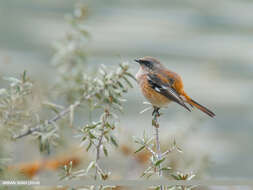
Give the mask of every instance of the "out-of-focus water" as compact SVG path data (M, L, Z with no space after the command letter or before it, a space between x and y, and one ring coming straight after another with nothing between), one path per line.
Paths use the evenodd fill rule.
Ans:
M166 66L182 75L185 85L185 89L193 98L214 110L217 116L215 119L210 119L198 111L188 113L177 105L171 104L161 119L164 140L176 131L189 126L192 121L202 119L201 125L192 136L196 139L196 144L201 146L201 151L208 151L213 161L210 171L211 176L220 177L241 177L248 178L253 177L253 167L252 163L253 151L252 145L253 141L253 104L252 100L253 88L253 2L248 0L217 0L209 1L205 0L147 1L122 1L111 0L107 1L92 1L86 2L89 9L89 17L87 21L87 27L92 36L89 47L89 63L114 65L123 60L132 60L137 57L148 55L159 58ZM64 20L63 15L72 11L74 1L46 0L29 1L21 0L0 0L0 62L1 74L16 74L25 69L32 73L33 77L42 81L49 82L54 77L53 70L49 66L52 53L51 45L55 40L60 39L67 27ZM144 127L151 133L149 112L139 115L140 110L145 107L142 103L143 99L136 85L128 97L129 101L125 113L121 118L121 128L127 127L131 131L140 136ZM131 62L133 72L137 71L138 65ZM205 141L203 147L198 139Z

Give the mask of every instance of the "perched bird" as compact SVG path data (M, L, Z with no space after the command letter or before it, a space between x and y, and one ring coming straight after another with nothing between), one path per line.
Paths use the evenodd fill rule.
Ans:
M154 109L153 113L158 112L161 107L166 107L172 100L182 106L189 111L191 111L186 105L187 102L191 107L195 107L197 108L211 117L215 117L215 114L207 108L198 103L189 97L185 92L183 88L183 83L181 77L176 73L169 70L162 65L159 61L152 57L148 56L134 60L140 64L140 68L136 75L136 78L138 82L143 94L149 102L153 105Z

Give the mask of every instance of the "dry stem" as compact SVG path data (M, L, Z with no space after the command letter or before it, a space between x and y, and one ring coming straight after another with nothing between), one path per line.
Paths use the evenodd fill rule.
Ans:
M155 108L154 107L153 117L154 115L153 119L152 124L153 125L155 129L155 133L156 147L156 152L158 160L161 160L162 158L162 156L160 148L159 133L159 128L158 117L160 116L159 111L159 109ZM162 172L161 168L162 168L161 162L158 166L158 175L161 176L162 176ZM161 184L160 189L163 190L164 190L164 188Z
M67 114L72 110L70 109L73 109L79 106L80 106L81 102L82 101L77 101L73 104L72 104L63 110L58 114L54 116L54 117L47 121L49 123L47 124L52 124ZM32 128L30 128L24 133L13 137L14 139L18 139L29 135L35 132L40 130L40 126L42 125L38 125Z

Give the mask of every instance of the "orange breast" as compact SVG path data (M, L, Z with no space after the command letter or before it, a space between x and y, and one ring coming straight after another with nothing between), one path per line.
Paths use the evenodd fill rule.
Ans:
M148 101L154 106L159 107L163 107L167 106L167 105L170 101L169 99L157 92L151 88L148 82L147 77L146 75L142 75L140 78L140 83L139 83L143 94Z

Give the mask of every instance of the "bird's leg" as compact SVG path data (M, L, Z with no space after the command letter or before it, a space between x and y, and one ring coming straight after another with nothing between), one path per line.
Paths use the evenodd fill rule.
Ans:
M156 115L154 116L158 117L160 116L159 110L161 109L158 107L154 107L154 109L152 113L152 116Z
M157 128L159 128L159 124L158 124L157 120L160 115L159 110L161 108L157 107L154 106L154 109L152 113L153 118L152 121L152 125Z

